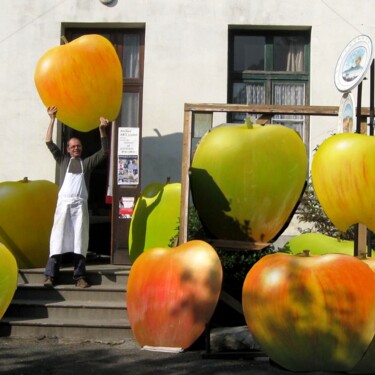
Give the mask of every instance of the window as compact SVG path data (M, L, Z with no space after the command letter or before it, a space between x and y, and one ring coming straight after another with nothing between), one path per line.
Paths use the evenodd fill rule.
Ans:
M228 90L228 102L236 104L262 104L285 105L307 105L309 101L308 95L309 89L309 63L310 31L246 30L231 29L229 33ZM307 119L301 115L275 115L272 120L273 123L279 123L297 130L307 142ZM230 121L235 122L242 122L246 114L232 114Z

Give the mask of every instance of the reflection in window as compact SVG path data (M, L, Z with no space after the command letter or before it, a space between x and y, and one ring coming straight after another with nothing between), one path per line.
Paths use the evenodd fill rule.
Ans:
M125 34L123 40L123 60L122 64L124 68L124 74L123 72L125 78L139 78L139 66L140 52L139 54L140 46L140 35L136 34Z
M139 110L139 93L123 93L122 110L122 121L121 126L128 127L139 127L139 120L138 116Z
M234 71L255 70L264 70L264 64L265 36L244 36L238 35L234 37L234 49L236 52L234 56Z

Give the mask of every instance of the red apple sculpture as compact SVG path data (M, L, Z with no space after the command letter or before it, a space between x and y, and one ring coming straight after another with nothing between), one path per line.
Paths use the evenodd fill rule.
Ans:
M153 248L141 254L136 260L131 269L127 287L127 305L128 315L133 334L141 347L163 347L185 349L192 345L203 332L215 309L221 292L222 276L222 269L220 260L215 250L207 242L194 240L173 248Z

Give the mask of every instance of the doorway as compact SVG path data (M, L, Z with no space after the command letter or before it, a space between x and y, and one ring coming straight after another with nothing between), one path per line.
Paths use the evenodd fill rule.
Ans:
M117 52L123 68L123 97L121 109L118 117L107 131L111 146L110 158L97 167L92 173L90 181L89 199L88 203L90 215L90 228L89 253L109 256L111 264L130 264L128 252L128 239L131 215L119 215L119 201L124 197L131 198L135 203L140 194L141 186L140 177L136 182L128 183L119 181L119 161L122 156L118 156L118 142L121 129L132 129L137 131L138 139L137 174L141 175L141 156L142 110L143 86L144 49L145 28L143 24L138 28L90 28L66 27L64 34L68 42L87 34L99 34L110 40ZM83 147L83 157L89 156L99 150L101 146L98 128L88 132L80 132L62 124L61 133L61 148L66 150L66 141L73 136L81 140Z

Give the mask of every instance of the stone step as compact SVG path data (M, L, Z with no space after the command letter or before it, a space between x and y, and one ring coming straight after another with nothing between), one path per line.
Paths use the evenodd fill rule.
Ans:
M121 302L126 300L126 291L125 287L121 285L108 287L109 286L95 285L88 288L78 288L74 285L59 285L52 288L46 288L40 284L26 284L24 285L18 285L17 289L15 293L14 299L20 299L39 300L43 299L57 302L62 301L95 301L99 302L114 301Z
M117 341L132 337L129 321L125 318L116 320L112 319L106 321L100 320L94 320L86 321L80 318L72 319L40 319L10 318L4 317L0 322L0 336L25 337L45 337L74 338L85 340L108 341Z
M44 275L44 268L19 270L18 286L11 304L0 322L0 336L29 337L46 337L75 338L89 340L116 341L132 336L126 308L126 287L131 266L120 266L96 263L87 265L87 277L91 284L89 288L77 288L72 281L73 267L64 265L61 269L57 285L52 288L43 287Z
M30 299L23 300L21 299L12 300L12 303L9 307L6 315L15 318L26 318L31 320L44 318L65 320L68 319L75 319L78 315L80 319L88 320L96 320L100 321L117 320L127 318L127 313L125 301L119 302L88 301L84 300L80 301L74 301L70 300L58 301Z
M130 270L130 266L95 265L87 265L87 278L92 285L99 285L106 286L104 285L126 286L128 279ZM18 281L19 285L28 284L42 284L44 281L44 268L37 268L35 269L23 269L19 270ZM73 267L62 267L60 271L58 279L56 281L61 285L73 285L74 283L72 276L73 274Z

